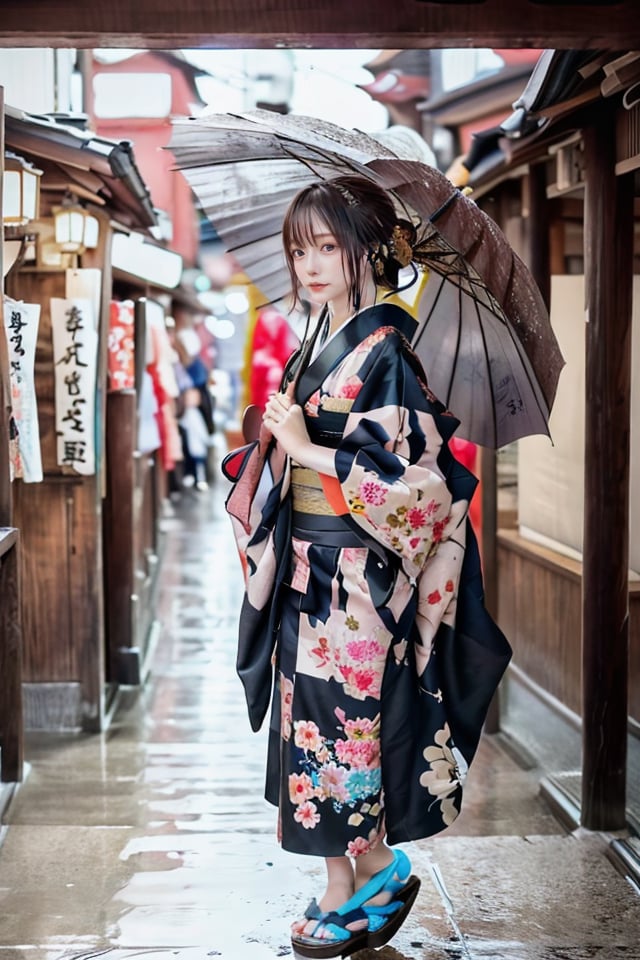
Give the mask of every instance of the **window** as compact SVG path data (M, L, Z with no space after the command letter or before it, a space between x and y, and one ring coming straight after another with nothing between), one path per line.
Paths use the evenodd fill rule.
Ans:
M99 73L94 76L93 85L95 102L94 109L96 117L105 119L120 118L160 118L169 116L171 109L172 92L171 75L163 73Z

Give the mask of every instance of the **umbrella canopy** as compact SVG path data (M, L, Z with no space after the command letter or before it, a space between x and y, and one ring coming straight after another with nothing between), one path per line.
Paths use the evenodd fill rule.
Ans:
M498 447L524 436L548 432L548 419L563 361L541 296L531 275L494 222L435 168L395 154L373 137L309 117L254 111L240 115L223 114L177 121L169 148L224 244L269 302L289 301L291 283L282 248L281 229L285 212L294 195L308 184L346 174L360 174L386 188L395 199L399 215L415 222L418 228L420 260L428 266L429 276L415 307L416 329L413 344L424 365L431 388L461 422L458 434L485 446Z

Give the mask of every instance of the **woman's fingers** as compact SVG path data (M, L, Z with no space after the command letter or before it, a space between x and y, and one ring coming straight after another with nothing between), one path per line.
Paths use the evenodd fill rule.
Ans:
M264 417L264 421L269 420L276 423L281 421L291 407L292 403L291 398L284 394L273 394L267 402Z
M286 407L275 399L268 402L265 412L264 421L265 425L282 445L287 453L292 454L304 444L310 442L304 420L304 415L301 407L295 404L291 404Z

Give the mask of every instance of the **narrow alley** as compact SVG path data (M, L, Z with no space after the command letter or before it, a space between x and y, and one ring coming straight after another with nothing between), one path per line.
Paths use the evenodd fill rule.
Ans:
M276 812L261 798L266 735L250 733L242 691L234 669L236 620L243 592L240 569L223 505L224 485L220 480L208 493L187 492L163 523L164 546L158 597L160 628L149 677L142 691L125 688L109 729L103 735L30 734L27 743L27 775L5 815L0 848L0 960L76 960L101 957L111 959L254 960L290 956L289 925L322 886L322 862L295 857L280 850L275 838ZM521 768L498 735L484 738L469 777L465 807L459 820L445 834L406 847L423 884L416 905L405 926L386 948L356 954L357 960L481 960L610 960L640 958L640 899L606 857L608 837L583 831L567 835L538 794L539 770Z

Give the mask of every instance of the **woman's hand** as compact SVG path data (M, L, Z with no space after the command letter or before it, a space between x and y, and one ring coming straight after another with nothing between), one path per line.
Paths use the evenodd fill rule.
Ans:
M310 439L305 425L303 412L300 406L294 403L289 395L282 393L277 393L270 397L266 406L263 421L265 425L289 455L297 458L310 444Z
M325 447L311 442L306 426L302 409L288 394L278 393L270 397L267 403L263 419L263 423L289 455L299 464L330 476L337 476L334 460L335 451L329 447Z

